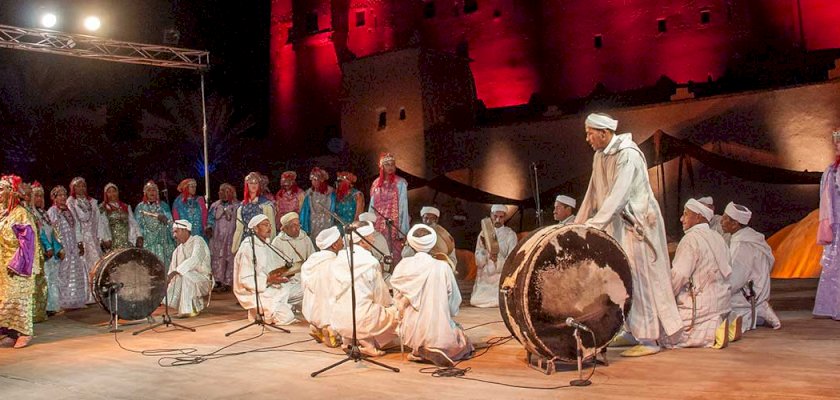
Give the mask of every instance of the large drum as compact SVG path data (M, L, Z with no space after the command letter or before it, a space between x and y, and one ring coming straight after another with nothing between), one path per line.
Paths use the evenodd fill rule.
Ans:
M500 282L500 310L505 323L510 331L530 353L549 359L572 363L576 361L577 348L572 329L564 322L571 317L589 327L594 333L595 341L588 332L580 332L585 356L590 357L606 346L623 325L624 319L631 307L632 285L630 268L626 255L615 240L602 231L581 225L549 226L536 231L520 241L504 265Z
M148 317L162 302L166 288L166 269L157 257L152 253L144 249L134 248L127 248L114 251L101 258L90 271L90 278L92 293L99 304L107 311L113 314L112 308L116 310L118 317L128 320L134 320Z

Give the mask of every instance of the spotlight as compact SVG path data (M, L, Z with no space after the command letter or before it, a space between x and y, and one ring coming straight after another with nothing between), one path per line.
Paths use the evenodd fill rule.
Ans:
M42 26L46 27L47 28L51 28L55 26L57 22L57 17L55 14L51 13L47 13L42 16L40 21Z
M101 21L98 17L94 16L90 16L86 18L85 18L83 23L85 28L90 31L94 31L98 30L101 26Z

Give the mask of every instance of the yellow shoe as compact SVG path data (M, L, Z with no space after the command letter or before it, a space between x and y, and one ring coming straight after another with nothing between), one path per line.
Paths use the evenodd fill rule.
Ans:
M323 328L321 332L324 339L324 343L327 347L332 348L336 348L341 345L341 341L339 335L332 330L328 328Z
M712 347L718 349L722 349L728 346L730 341L730 324L728 318L723 318L722 322L719 325L716 329L715 334L715 339L714 343Z
M640 357L655 354L661 352L661 347L658 345L651 345L639 344L621 353L620 355L626 357Z
M729 330L729 339L730 343L740 340L742 336L742 331L743 319L741 316L737 316L734 321L730 323Z

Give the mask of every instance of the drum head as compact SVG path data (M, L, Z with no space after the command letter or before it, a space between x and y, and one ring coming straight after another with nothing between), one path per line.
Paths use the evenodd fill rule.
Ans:
M114 309L119 317L128 320L134 320L148 317L162 302L166 288L166 271L164 266L154 254L144 249L134 248L127 248L114 251L99 260L91 271L91 283L94 296L100 305L111 314ZM108 289L117 287L116 292Z
M594 334L594 340L588 332L579 332L587 358L608 344L621 327L631 306L632 286L631 274L627 257L617 242L602 231L580 225L546 227L536 231L521 241L507 260L502 272L500 283L500 311L509 330L531 353L566 362L575 362L577 346L573 334L574 329L566 325L566 318L571 317L590 328Z

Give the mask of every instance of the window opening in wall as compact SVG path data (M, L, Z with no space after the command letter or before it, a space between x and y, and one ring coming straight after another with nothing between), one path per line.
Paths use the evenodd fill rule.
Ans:
M383 130L386 128L387 124L387 115L386 111L380 111L378 119L378 130Z
M603 47L603 40L602 35L599 34L594 36L594 47L597 49L599 49Z
M657 28L659 33L663 33L667 32L667 20L664 18L659 18L661 19L657 19Z
M360 11L356 12L356 26L359 27L363 26L366 24L365 15L365 11Z

